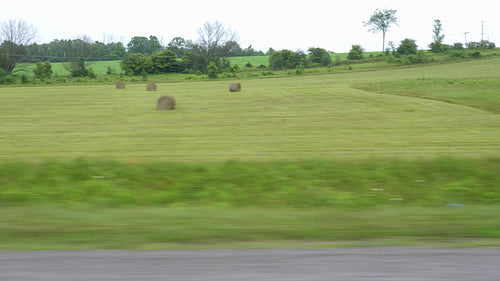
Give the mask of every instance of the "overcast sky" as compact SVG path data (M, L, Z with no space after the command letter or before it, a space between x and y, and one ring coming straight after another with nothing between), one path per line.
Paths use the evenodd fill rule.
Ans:
M434 19L441 19L446 43L463 42L467 31L467 41L481 41L481 23L484 22L484 38L500 46L500 19L497 1L487 0L464 1L416 0L411 1L401 0L374 0L322 1L316 0L300 1L246 0L162 1L151 0L147 1L99 1L21 0L19 1L5 1L0 8L0 23L12 19L22 19L38 29L38 43L47 43L55 39L74 39L89 36L95 41L105 42L120 41L127 44L132 36L144 36L155 35L166 45L174 36L194 40L198 38L197 31L204 23L217 21L237 32L241 48L247 48L250 44L256 49L266 51L271 47L276 50L286 49L307 51L308 47L319 47L336 52L346 52L355 44L359 44L367 51L379 51L382 47L382 33L372 34L363 24L377 8L397 10L396 16L399 20L399 26L392 26L387 35L386 42L393 41L398 45L401 40L408 38L416 40L419 48L426 48L432 41L432 32Z

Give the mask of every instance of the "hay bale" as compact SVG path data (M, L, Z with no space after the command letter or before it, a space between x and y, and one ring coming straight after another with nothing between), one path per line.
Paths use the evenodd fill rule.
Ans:
M116 83L116 88L119 89L125 89L125 83L122 81L120 81Z
M147 91L156 91L157 89L157 87L155 83L153 82L151 82L147 84Z
M172 96L168 95L163 95L165 96L161 96L157 101L157 109L160 110L170 110L175 108L175 100Z
M232 92L240 92L241 90L241 84L239 83L231 83L229 87L229 91Z

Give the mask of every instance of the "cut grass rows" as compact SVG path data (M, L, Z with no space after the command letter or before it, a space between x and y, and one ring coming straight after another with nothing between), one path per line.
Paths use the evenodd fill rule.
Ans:
M228 92L229 81L158 83L158 92L147 92L144 84L130 84L122 91L110 85L24 87L1 87L0 104L2 115L0 120L2 159L23 159L28 161L51 158L73 159L79 157L93 157L131 161L148 161L155 160L181 162L218 161L238 160L243 161L266 161L320 158L329 159L359 159L393 157L409 159L438 157L443 155L478 158L499 154L500 120L495 114L473 108L472 102L479 102L498 109L496 87L499 77L491 76L498 68L498 60L489 60L440 66L378 71L265 79L242 80L243 92L236 94ZM370 91L351 88L352 83L370 83L389 80L393 83L408 80L405 85L410 85L424 73L429 80L448 76L453 81L461 81L463 75L470 76L477 81L492 81L485 95L469 95L467 107L434 100L395 95L377 95ZM177 103L175 111L162 112L155 110L157 98L163 94L173 95ZM439 91L449 95L460 85L441 83ZM414 84L413 91L425 93L426 89ZM472 88L465 85L462 90L468 91Z

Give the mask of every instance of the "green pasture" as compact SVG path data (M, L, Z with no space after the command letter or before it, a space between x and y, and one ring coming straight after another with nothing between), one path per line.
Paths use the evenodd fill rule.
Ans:
M174 248L179 247L243 247L310 245L330 246L349 245L444 243L459 241L459 245L499 245L500 229L496 214L500 211L500 123L498 89L500 78L500 57L447 64L253 79L159 83L157 92L146 92L146 82L127 83L126 88L119 91L113 84L15 87L0 86L0 249ZM173 95L177 104L175 110L159 111L155 109L157 99L164 94ZM229 82L241 82L242 92L229 93Z
M479 157L499 155L500 121L497 114L470 106L398 95L383 95L353 88L353 84L393 81L400 83L409 80L408 85L418 91L412 80L423 79L451 79L467 77L479 82L483 79L497 81L500 68L499 59L483 60L434 66L336 74L294 76L282 78L241 80L243 92L230 93L228 88L230 81L159 83L157 92L147 92L145 83L127 84L126 89L118 90L112 85L91 85L28 87L0 87L1 131L0 145L4 149L0 159L73 159L79 157L94 157L127 161L163 161L186 162L239 160L244 161L261 161L311 159L364 159L376 157L413 159L418 158L433 158L438 156ZM171 111L156 111L156 101L163 93L174 96L177 103L176 109ZM487 86L488 96L498 96L494 86ZM493 98L487 100L494 105L498 98ZM461 85L445 84L453 89Z
M122 72L120 64L122 62L116 59L115 61L88 61L87 64L88 68L92 68L92 69L96 75L106 75L109 66L111 68L112 74L119 74ZM16 66L15 72L19 74L25 74L29 76L33 76L33 70L37 65L33 63L23 63ZM67 70L66 63L61 62L57 63L51 63L52 69L54 75L69 75L69 71Z
M258 69L259 65L269 66L269 56L252 56L232 57L228 58L232 66L233 65L238 65L240 69L247 70ZM92 68L96 75L106 75L109 67L111 68L112 74L119 74L122 72L119 59L114 61L88 61L87 63L89 68ZM33 76L33 70L35 67L35 63L21 63L16 66L15 72L19 74L25 74L29 76ZM67 63L51 63L54 75L68 75L69 73L65 65ZM332 61L337 59L346 60L348 53L331 53ZM373 52L371 53L366 53L366 57L380 54L380 52ZM253 66L250 68L245 67L249 62Z

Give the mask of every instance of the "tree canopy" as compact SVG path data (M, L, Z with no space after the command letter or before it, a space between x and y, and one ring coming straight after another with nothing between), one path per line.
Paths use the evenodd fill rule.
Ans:
M434 41L429 45L431 52L438 53L444 52L447 50L447 46L443 43L445 35L443 34L442 33L442 25L440 20L435 18L433 28L434 26L433 33L433 37Z
M392 24L398 25L398 20L396 16L396 10L387 9L381 10L377 9L371 16L367 22L364 22L364 25L370 27L369 31L376 33L381 31L383 35L383 43L382 52L386 51L385 50L385 40L386 34L391 26Z

